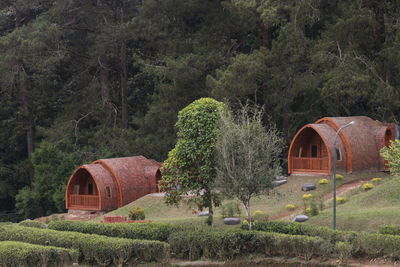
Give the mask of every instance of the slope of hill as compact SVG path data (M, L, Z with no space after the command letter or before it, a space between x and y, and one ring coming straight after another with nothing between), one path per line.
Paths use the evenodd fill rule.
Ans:
M288 178L288 183L278 187L269 194L264 195L254 198L251 203L251 211L260 210L267 214L272 219L290 219L294 214L301 213L304 207L302 197L305 192L301 191L301 186L306 183L315 183L317 186L317 190L311 192L316 199L321 199L331 192L331 184L323 185L318 185L318 181L322 178L328 178L320 176L292 176ZM193 213L193 209L183 202L179 207L167 206L164 202L164 200L161 194L151 194L137 200L121 208L106 214L106 215L117 215L128 216L129 211L133 206L145 208L146 219L157 221L188 223L193 223L197 222L202 223L205 217L199 217ZM344 181L339 181L338 186L343 184L362 179L368 179L379 175L382 177L383 173L372 173L368 174L346 175ZM216 224L222 224L222 212L220 207L215 210L216 216ZM286 204L294 204L299 208L293 212L286 212ZM103 217L98 217L93 221L100 221Z
M337 206L337 225L338 229L346 230L369 231L375 231L380 226L386 224L400 224L400 178L386 178L389 179L369 191L363 192L358 189L354 190L348 194L348 200L346 203ZM332 210L330 209L325 210L317 216L311 218L307 223L326 226L331 226L332 222Z

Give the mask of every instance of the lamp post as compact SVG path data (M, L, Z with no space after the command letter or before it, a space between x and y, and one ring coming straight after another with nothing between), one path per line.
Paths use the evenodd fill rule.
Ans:
M356 122L352 121L351 122L339 128L336 133L334 138L333 147L333 167L332 173L333 177L333 230L337 229L336 228L336 165L337 157L336 148L336 144L337 138L341 130L350 126L354 124Z

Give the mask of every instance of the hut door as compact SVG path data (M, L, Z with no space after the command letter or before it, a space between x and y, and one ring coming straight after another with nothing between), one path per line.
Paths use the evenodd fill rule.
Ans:
M311 147L311 156L312 158L316 158L319 157L319 152L318 145L314 144L312 144Z

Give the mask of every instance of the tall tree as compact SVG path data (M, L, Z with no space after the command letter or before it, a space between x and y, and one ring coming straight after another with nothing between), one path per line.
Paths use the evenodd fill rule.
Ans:
M178 117L178 121L176 125L178 132L178 139L175 148L170 151L167 159L164 163L161 169L163 179L160 181L161 189L166 192L166 202L169 204L178 204L183 198L183 194L189 195L191 201L196 204L198 209L208 208L210 216L213 217L213 206L219 206L219 200L214 190L213 185L216 172L215 144L217 139L219 114L224 108L224 104L210 98L202 98L195 101L180 111Z

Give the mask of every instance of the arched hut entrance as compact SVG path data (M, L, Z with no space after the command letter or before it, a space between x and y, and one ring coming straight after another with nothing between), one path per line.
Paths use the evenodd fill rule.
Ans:
M330 156L328 152L327 146L324 140L321 136L317 131L317 130L310 126L306 126L297 133L291 144L289 152L289 173L304 173L327 174L330 172Z
M68 208L73 209L96 210L100 210L99 191L95 181L92 176L86 168L79 168L74 174L70 180L67 186L67 197L68 195L67 204Z

